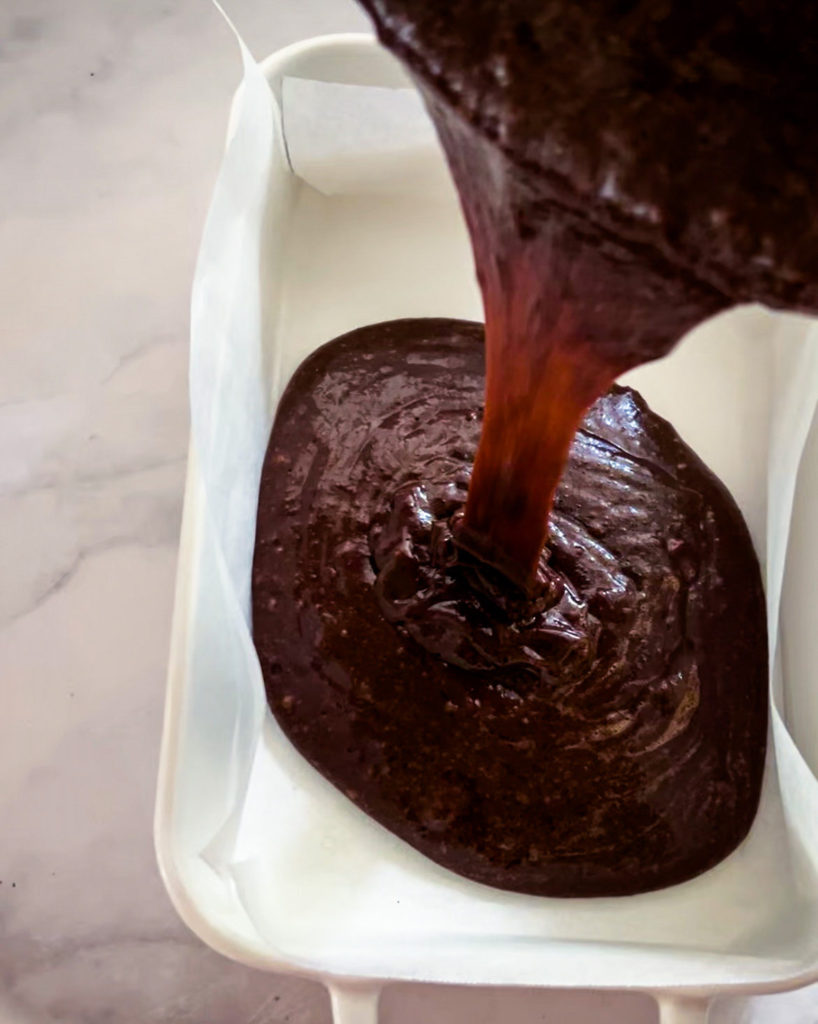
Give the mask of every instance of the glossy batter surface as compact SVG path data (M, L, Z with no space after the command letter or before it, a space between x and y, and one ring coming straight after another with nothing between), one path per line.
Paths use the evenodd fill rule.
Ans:
M419 319L365 327L324 346L299 368L280 403L262 477L253 581L254 634L271 707L290 739L315 767L374 818L433 859L466 876L501 888L556 896L626 894L680 882L718 862L747 834L758 802L766 733L766 632L760 575L746 527L726 489L632 389L613 388L590 408L572 445L533 585L525 592L461 548L462 513L482 420L484 379L483 327L460 321Z

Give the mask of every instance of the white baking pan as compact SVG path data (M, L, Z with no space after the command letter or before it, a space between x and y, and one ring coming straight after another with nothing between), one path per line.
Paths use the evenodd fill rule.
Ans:
M258 470L260 421L266 432L276 399L293 369L317 345L351 328L396 316L482 316L462 217L436 146L394 150L401 133L384 132L392 148L382 159L354 153L357 130L409 99L383 93L408 87L400 67L366 35L312 39L278 52L262 65L273 99L250 63L202 248L193 304L193 429L182 532L155 825L158 860L169 893L182 918L205 942L229 957L263 969L296 972L327 981L338 1024L376 1024L378 991L389 980L565 987L630 988L657 996L663 1022L704 1021L711 996L727 992L772 992L818 978L818 829L816 769L818 746L818 613L815 608L818 550L809 515L818 499L818 431L810 435L795 496L795 518L782 598L787 627L778 645L776 705L792 724L797 747L776 711L761 811L747 841L724 862L698 879L663 891L622 899L556 900L505 893L465 881L436 866L365 817L302 760L267 713L247 623L248 482ZM667 360L633 374L636 385L726 481L742 507L766 567L773 622L778 618L778 591L795 469L811 414L809 380L818 379L818 361L803 341L806 323L779 319L757 310L742 310L703 326ZM253 214L232 219L225 234L224 212L245 202ZM375 88L329 93L318 82ZM343 168L323 142L348 147ZM253 116L269 124L269 139L252 133ZM247 275L241 303L230 298L240 275ZM231 476L244 461L253 464L237 485ZM339 118L353 117L339 139ZM235 390L251 396L237 405Z

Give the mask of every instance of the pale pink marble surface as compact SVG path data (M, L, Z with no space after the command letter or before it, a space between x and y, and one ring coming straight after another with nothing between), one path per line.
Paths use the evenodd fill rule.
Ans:
M0 676L3 698L0 732L0 1016L1 1023L162 1024L328 1024L329 1004L320 986L239 967L206 949L178 922L159 880L153 856L151 822L187 433L186 361L189 284L207 200L221 155L227 110L239 70L234 44L207 0L4 0L0 6L0 202L0 324ZM611 994L472 991L401 986L387 991L381 1008L384 1024L436 1021L458 1024L564 1022L648 1024L656 1018L652 1003L640 997ZM312 34L366 27L352 0L230 0L228 7L258 56ZM818 989L716 1008L710 1018L723 1024L816 1024Z

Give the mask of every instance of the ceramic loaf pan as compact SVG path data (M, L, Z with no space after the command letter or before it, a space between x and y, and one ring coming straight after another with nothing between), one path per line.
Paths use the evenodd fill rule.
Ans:
M242 640L234 629L218 553L209 545L199 455L190 447L155 823L156 848L163 878L179 914L197 935L222 954L260 969L301 973L329 984L336 1024L376 1024L378 991L391 980L530 986L624 988L652 993L660 1003L662 1024L705 1021L709 998L719 993L777 991L818 977L818 952L813 895L818 891L802 834L793 838L785 820L774 758L769 758L762 807L749 838L729 859L700 878L665 891L615 900L553 900L497 891L460 879L424 859L364 816L304 763L267 713L257 758L262 763L247 810L275 827L251 829L257 840L228 866L213 851L225 815L225 795L247 735L234 712L236 694L258 668L235 659ZM265 354L270 394L277 395L298 363L322 342L360 325L399 316L482 317L468 243L456 198L451 188L430 196L412 189L384 194L366 180L338 195L323 195L293 174L286 155L287 109L276 122L261 272ZM728 484L745 513L759 551L765 551L767 414L771 404L773 318L759 310L743 310L706 324L667 360L632 374L632 381ZM782 663L798 665L802 687L782 683L797 740L808 762L818 749L818 704L802 678L818 656L814 614L797 595L812 592L818 568L818 547L808 524L818 488L818 442L811 437L801 469L790 563L783 599L797 626L782 636ZM283 49L261 65L280 108L285 77L395 89L409 86L401 69L369 36L321 37Z

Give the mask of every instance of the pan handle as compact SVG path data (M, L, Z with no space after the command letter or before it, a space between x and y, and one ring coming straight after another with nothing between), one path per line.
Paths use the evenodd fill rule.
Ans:
M378 1006L381 989L369 986L341 985L333 983L329 985L329 990L333 1016L333 1024L378 1024ZM707 1024L710 998L669 996L657 997L660 1024Z
M328 984L333 1017L333 1024L378 1024L378 1006L381 988L370 985L339 984L335 982Z
M662 995L657 997L659 1008L659 1024L707 1024L709 1013L710 998L676 995Z

